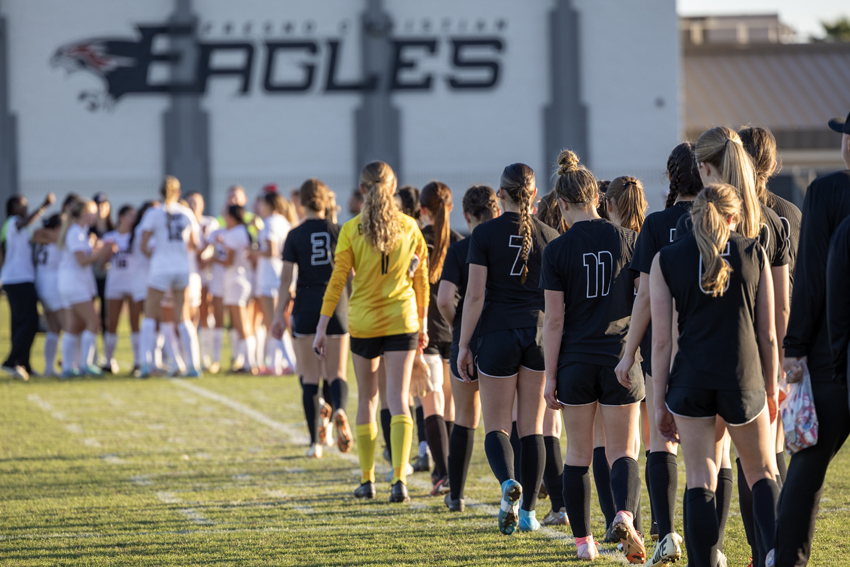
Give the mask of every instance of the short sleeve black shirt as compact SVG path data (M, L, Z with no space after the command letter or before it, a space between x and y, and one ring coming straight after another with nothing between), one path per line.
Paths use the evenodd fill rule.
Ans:
M543 324L544 295L538 285L543 252L547 245L559 236L557 231L532 216L531 220L535 228L527 263L528 271L525 283L521 281L524 264L520 257L523 238L519 236L517 222L518 214L510 212L477 226L471 235L467 263L486 266L488 270L485 301L479 325L479 334L483 335L500 330L539 327Z
M457 304L455 317L453 322L452 337L452 342L459 342L461 327L464 297L466 292L468 277L468 265L466 261L471 240L470 238L465 238L451 245L447 253L440 281L447 281L457 286L456 300ZM477 326L470 343L472 345L477 345Z
M437 298L439 285L430 285L430 298L428 310L428 329L429 341L435 343L448 343L452 341L452 330L439 311L437 304ZM429 225L421 229L427 245L429 255L428 262L429 268L433 259L434 237L434 233L433 226ZM464 238L458 233L452 230L450 233L450 245Z
M788 250L789 262L789 276L791 284L793 285L800 234L802 219L802 214L800 210L797 206L783 198L771 193L774 202L769 206L777 215L785 230L787 239L786 244Z
M333 259L340 227L326 219L307 219L288 233L282 253L282 260L297 264L298 270L297 287L326 287L333 271Z
M675 241L677 223L681 217L688 215L692 205L692 201L681 201L666 209L650 214L646 219L637 238L634 254L629 268L636 272L649 274L653 260L657 252Z
M540 287L545 290L560 291L564 293L565 310L564 327L559 359L559 363L578 362L609 366L616 366L623 354L635 295L635 272L629 269L637 237L634 231L617 226L605 219L576 222L570 229L549 245L544 253Z

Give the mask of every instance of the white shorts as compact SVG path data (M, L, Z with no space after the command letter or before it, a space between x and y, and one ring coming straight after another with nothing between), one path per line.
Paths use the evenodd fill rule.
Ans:
M443 379L443 362L441 356L438 354L424 354L423 357L430 371L429 385L432 391L442 391Z
M59 291L58 282L58 273L53 273L36 279L35 285L38 297L45 310L51 312L55 312L64 308Z
M189 277L188 293L186 298L191 308L196 308L200 307L202 300L202 279L200 274L196 273L191 273Z
M68 308L77 304L91 302L93 296L89 282L81 282L71 278L60 279L58 287L59 297L62 308Z
M269 297L277 299L279 290L279 282L260 282L254 290L254 297Z
M228 306L233 305L243 307L247 306L252 296L252 287L250 282L247 278L241 277L226 281L224 288L223 303Z
M165 273L152 273L149 274L147 283L148 287L163 292L170 290L183 290L189 286L190 274L187 272Z
M107 275L105 287L105 296L107 300L122 299L125 297L134 295L134 283L132 279L125 277L114 277L111 271Z
M219 265L213 267L212 273L213 277L208 283L208 289L211 295L215 297L224 297L225 281L225 270Z

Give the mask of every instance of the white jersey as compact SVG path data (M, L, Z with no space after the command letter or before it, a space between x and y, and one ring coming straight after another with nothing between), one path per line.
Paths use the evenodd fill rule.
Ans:
M111 231L103 235L102 241L116 244L117 250L112 257L106 279L106 297L113 298L127 294L133 294L134 280L138 275L134 267L135 255L130 253L130 232L123 234L117 231Z
M144 232L151 232L156 240L156 246L150 259L150 275L188 273L190 269L190 256L195 253L189 249L189 242L194 233L196 239L199 233L199 227L193 211L175 202L158 208L149 209L145 214L140 224Z
M6 223L5 246L6 244L5 260L0 275L0 281L8 285L35 282L35 272L32 255L32 248L30 242L30 236L26 227L18 229L17 224L18 216L11 216Z
M142 235L144 231L141 223L139 223L134 230L134 234L130 248L129 254L132 258L132 263L134 272L133 283L133 299L137 302L144 300L147 294L147 286L149 271L150 259L142 252L141 247ZM155 249L155 237L151 237L148 242L148 248Z
M260 250L264 252L268 251L270 246L269 242L274 242L278 254L269 258L260 255L257 264L257 284L261 287L278 287L283 264L282 255L283 246L287 236L292 227L290 223L281 214L272 214L264 220L264 225L258 234L258 238Z
M81 266L74 255L78 252L82 252L88 257L92 251L89 238L89 229L87 225L83 226L73 223L69 227L66 233L64 246L61 250L58 273L60 293L79 298L83 296L83 290L90 292L89 299L95 295L97 291L92 265Z
M58 273L61 254L55 243L35 245L35 258L36 262L35 273L36 277L35 284L38 297L47 311L57 311L63 308L59 294Z
M253 268L249 256L251 245L251 238L245 225L238 225L230 229L225 230L222 234L223 243L227 251L234 251L232 265L226 267L225 273L226 277L231 277L238 276L253 281Z
M199 220L200 236L200 248L205 249L209 246L214 244L213 239L213 233L217 231L220 227L218 220L214 217L205 215ZM204 269L201 273L203 284L205 287L213 276L214 265L210 263Z

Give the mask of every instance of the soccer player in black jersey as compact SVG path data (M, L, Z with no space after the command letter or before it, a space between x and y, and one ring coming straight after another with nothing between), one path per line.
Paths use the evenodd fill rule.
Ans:
M573 151L561 151L555 187L562 213L570 229L549 245L544 254L539 287L545 291L544 345L546 361L545 399L551 409L563 409L564 424L569 440L563 476L563 496L580 558L592 560L599 554L589 528L589 469L593 453L593 428L595 414L600 404L606 433L606 452L612 464L611 484L618 512L613 521L615 534L622 540L627 558L633 563L644 563L644 544L634 527L634 517L639 500L640 480L638 466L640 402L644 397L644 384L637 365L628 388L618 383L614 370L622 355L635 293L635 276L628 268L637 234L599 217L597 185L592 173L581 165Z
M449 493L448 459L450 430L454 423L455 408L449 378L449 362L452 339L451 328L438 309L437 302L438 286L449 246L462 239L461 235L450 229L450 213L453 208L451 191L447 185L438 181L431 181L422 188L419 202L422 233L428 248L428 263L430 290L428 321L429 344L424 350L424 358L430 369L430 391L421 398L424 415L425 434L436 468L435 478L431 495Z
M474 370L469 383L461 380L457 364L464 302L468 279L468 266L467 261L470 239L466 238L456 242L448 248L442 270L437 299L437 304L443 318L452 329L449 364L451 375L445 378L450 381L455 405L455 421L449 440L448 462L450 493L445 496L445 502L450 511L464 511L464 489L472 453L475 431L477 427L481 408L477 375ZM474 185L468 189L463 198L463 212L470 234L479 225L499 216L500 212L498 200L492 188L486 185ZM473 359L477 352L477 327L470 341Z
M320 415L319 400L319 381L321 377L330 382L332 416L337 434L337 445L341 452L348 452L352 445L352 435L346 412L348 397L347 370L349 338L347 324L347 296L344 292L334 314L329 323L325 362L322 366L312 350L312 346L325 291L333 269L335 248L340 228L325 217L330 190L319 179L307 179L300 188L299 193L305 217L302 223L288 233L282 253L283 263L278 303L276 307L271 332L275 338L280 340L289 324L284 314L292 297L291 291L294 266L299 267L291 319L291 326L303 394L302 400L311 441L309 457L322 458L322 447L318 435Z
M673 525L678 480L677 463L677 443L661 438L655 425L653 398L653 383L651 373L651 342L649 277L652 261L658 251L674 242L676 224L682 216L687 216L695 197L703 187L693 152L694 145L685 141L674 148L667 161L667 175L669 182L669 191L665 210L650 214L646 219L638 236L630 268L639 278L640 283L632 314L628 336L623 357L616 368L616 373L620 381L626 381L634 363L637 350L640 345L646 377L646 397L648 401L650 442L646 476L653 513L656 519L658 531L658 543L646 565L653 567L676 560L681 556L680 537L674 532ZM649 348L643 348L649 338Z
M806 566L809 557L817 514L827 468L850 433L850 410L847 403L847 373L836 369L834 354L831 350L827 327L826 282L827 254L830 240L842 221L850 215L850 114L846 119L834 119L829 122L830 128L842 133L841 154L847 169L817 178L808 188L803 206L800 239L788 329L785 340L785 369L789 383L802 380L804 368L808 369L811 378L814 404L820 423L827 423L829 427L820 427L817 445L799 451L791 457L777 515L775 566Z
M775 479L776 467L770 423L776 418L778 393L777 380L778 352L775 337L771 272L762 245L733 231L743 209L737 188L726 184L711 184L700 193L692 206L693 232L657 253L649 273L653 330L653 369L655 413L659 432L666 439L681 442L686 464L687 481L685 530L688 534L690 564L699 567L715 567L718 563L719 524L714 501L719 460L715 444L717 415L726 422L741 460L746 480L752 489L755 521L762 543L768 550L773 548L774 511L779 492ZM678 347L671 370L669 362L673 348L674 299L678 316Z
M498 528L506 535L513 534L519 521L519 530L532 531L540 527L535 515L535 505L545 463L545 451L542 430L545 404L543 400L544 368L542 332L544 297L538 286L542 254L547 245L559 234L530 214L537 191L534 174L528 165L517 163L505 168L501 177L499 195L505 214L478 226L472 234L468 255L469 271L457 364L461 379L471 383L474 365L478 371L480 395L486 430L485 449L491 468L503 488ZM523 488L514 478L513 452L509 437L512 421L512 408L515 397L517 401L517 424L522 453L521 476L527 489L523 495ZM474 360L470 347L472 336L479 323L478 353ZM522 505L518 511L521 495Z

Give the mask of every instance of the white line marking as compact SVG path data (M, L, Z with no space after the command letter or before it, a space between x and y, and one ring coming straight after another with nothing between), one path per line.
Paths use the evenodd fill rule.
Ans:
M83 429L79 424L73 423L69 423L64 426L66 430L72 433L78 434L82 434L83 433Z
M142 475L138 475L134 476L130 479L132 483L138 486L149 486L153 484L151 477L153 475L146 474Z
M84 444L90 447L101 447L100 443L97 439L93 438L86 438L82 440Z
M176 510L183 515L189 520L194 523L204 525L214 525L214 522L204 517L193 508L181 508ZM162 502L166 504L183 504L183 501L172 492L162 491L158 491L156 494L157 498Z
M124 464L125 461L116 455L112 454L102 455L101 459L106 463L118 465L119 464Z
M34 403L39 406L42 410L47 411L53 411L53 406L49 403L45 401L36 394L29 394L27 397L28 400Z

